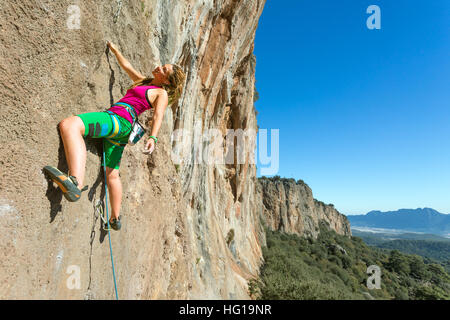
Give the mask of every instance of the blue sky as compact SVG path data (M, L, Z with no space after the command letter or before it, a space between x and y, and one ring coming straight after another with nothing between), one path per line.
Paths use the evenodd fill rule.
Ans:
M387 1L331 0L307 0L286 1L268 0L260 18L255 40L256 72L256 87L260 98L255 104L259 129L279 129L279 169L277 174L283 177L304 180L312 189L314 198L334 205L342 214L363 214L371 210L396 210L402 208L431 207L443 213L450 213L450 0L391 0ZM377 4L381 10L381 30L369 30L366 25L368 5ZM257 153L257 175L261 177L261 164Z

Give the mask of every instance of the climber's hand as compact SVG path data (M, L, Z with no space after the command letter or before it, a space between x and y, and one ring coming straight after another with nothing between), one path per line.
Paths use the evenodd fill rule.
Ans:
M108 41L107 40L107 44L110 49L113 53L117 52L117 48L112 42Z
M141 151L145 154L150 155L153 151L155 147L155 143L154 139L150 138L147 142L143 151Z

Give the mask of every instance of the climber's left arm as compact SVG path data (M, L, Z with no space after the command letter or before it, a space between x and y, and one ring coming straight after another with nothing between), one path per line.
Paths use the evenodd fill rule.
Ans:
M130 62L125 58L115 46L115 45L110 42L108 42L108 46L115 55L119 64L127 73L133 82L140 80L145 78L141 73L134 69Z

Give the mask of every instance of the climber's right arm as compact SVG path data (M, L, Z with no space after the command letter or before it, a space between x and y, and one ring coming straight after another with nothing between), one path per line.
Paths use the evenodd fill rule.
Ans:
M127 73L133 82L140 80L145 78L142 74L134 69L129 61L119 52L115 46L115 45L110 42L107 43L110 49L115 55L117 59L119 64Z

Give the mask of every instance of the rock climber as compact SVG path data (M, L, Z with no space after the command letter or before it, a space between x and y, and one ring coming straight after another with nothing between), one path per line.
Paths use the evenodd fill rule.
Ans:
M124 57L113 43L108 41L107 46L116 57L119 64L129 76L133 82L125 96L105 111L84 113L69 117L61 121L58 126L62 138L69 171L68 175L52 166L47 166L43 169L59 187L67 200L74 202L80 199L81 192L87 190L87 186L80 188L83 184L85 172L86 154L86 146L84 141L85 137L98 138L103 138L104 161L106 168L106 178L112 212L109 225L115 230L120 230L121 226L120 219L120 210L122 198L122 187L119 175L120 160L130 135L134 118L148 109L153 108L154 112L150 137L146 143L142 153L151 155L157 142L157 135L163 119L165 108L177 100L181 95L186 76L180 66L173 64L166 64L155 68L152 72L152 76L145 76L134 69L128 60Z

